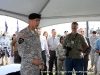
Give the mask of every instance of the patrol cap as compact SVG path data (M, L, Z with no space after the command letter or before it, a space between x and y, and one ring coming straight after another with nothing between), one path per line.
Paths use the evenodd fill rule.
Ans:
M61 36L60 39L65 37L63 36Z
M78 23L76 22L72 22L72 25L78 25Z
M60 38L60 42L61 44L61 39L64 39L64 36L61 36Z
M31 13L28 17L30 20L38 18L41 19L41 14L33 13Z
M98 32L94 31L91 33L95 34Z

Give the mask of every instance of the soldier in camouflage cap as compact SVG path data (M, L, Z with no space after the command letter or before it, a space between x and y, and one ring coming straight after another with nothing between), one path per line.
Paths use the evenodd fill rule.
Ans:
M65 53L65 49L63 49L63 45L64 37L62 35L60 38L60 43L57 47L56 50L57 62L57 69L58 75L62 75L62 71L66 72L65 71L65 56L66 58ZM64 75L65 75L65 74L64 73Z
M91 51L90 53L91 61L91 66L90 70L94 70L95 74L97 73L97 68L96 68L99 55L97 55L99 54L95 52L95 44L97 39L99 39L98 35L97 37L97 33L98 32L94 31L93 30L92 35L90 38ZM95 66L95 69L93 69L93 66Z
M29 26L22 30L18 33L18 50L19 54L21 57L21 73L20 71L21 75L39 75L40 71L40 67L42 71L44 68L43 61L41 55L41 50L42 52L40 41L39 36L37 32L35 30L39 24L40 23L41 15L39 14L33 13L29 15Z

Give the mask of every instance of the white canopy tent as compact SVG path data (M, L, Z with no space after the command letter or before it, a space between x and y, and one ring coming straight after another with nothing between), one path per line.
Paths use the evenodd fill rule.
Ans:
M30 13L38 13L42 14L42 19L40 25L40 27L43 27L55 24L70 22L75 21L99 21L100 19L100 9L99 11L100 5L100 0L21 0L23 1L19 0L0 0L0 15L4 15L13 17L19 19L28 23L28 18L27 18Z
M61 23L65 23L75 21L99 21L100 19L100 0L0 0L0 15L3 15L13 17L21 20L28 23L28 15L31 13L38 13L42 14L42 18L41 22L39 26L42 27L43 27L47 26ZM2 67L0 68L4 68L6 67ZM18 68L17 68L18 70L20 69Z

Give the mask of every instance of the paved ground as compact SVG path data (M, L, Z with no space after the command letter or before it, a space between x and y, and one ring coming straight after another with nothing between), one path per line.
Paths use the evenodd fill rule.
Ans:
M9 57L11 58L8 58L8 64L13 64L13 57ZM0 65L2 62L2 58L0 58ZM3 64L6 65L6 63ZM5 60L4 59L4 61L5 61Z
M13 64L13 57L8 58L9 60L9 64ZM91 66L91 61L89 59L88 66L88 70ZM89 75L93 75L93 72L92 72L90 73L89 74ZM1 63L1 58L0 60L0 65Z

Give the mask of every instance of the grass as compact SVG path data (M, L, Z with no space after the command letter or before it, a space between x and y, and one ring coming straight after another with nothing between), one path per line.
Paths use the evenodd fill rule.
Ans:
M89 75L94 75L94 73L90 73L92 74L86 74ZM72 74L75 75L77 74ZM49 75L48 73L47 75ZM54 73L53 75L55 75ZM63 73L62 75L64 75Z
M95 75L93 74L87 74L90 75ZM49 75L48 73L47 75ZM53 75L55 75L54 73ZM64 75L63 73L62 75ZM75 73L74 75L76 75Z

